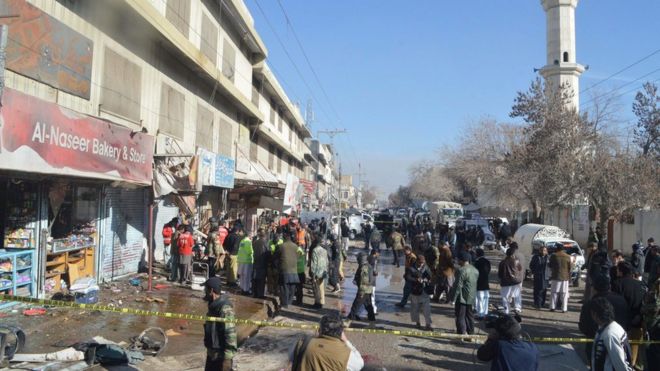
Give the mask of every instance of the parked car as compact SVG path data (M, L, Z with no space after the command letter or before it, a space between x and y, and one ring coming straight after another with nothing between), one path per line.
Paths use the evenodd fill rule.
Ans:
M577 242L569 238L568 234L560 228L553 226L529 223L522 226L518 229L514 235L513 240L517 242L521 252L526 258L528 262L541 246L547 246L549 254L555 253L555 244L560 243L564 246L566 253L570 255L573 267L571 273L571 281L574 287L579 285L582 268L585 263L584 252Z

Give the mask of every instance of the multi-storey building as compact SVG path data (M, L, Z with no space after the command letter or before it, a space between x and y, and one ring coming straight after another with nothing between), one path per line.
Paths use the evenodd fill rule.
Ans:
M9 0L0 2L0 14L5 25L0 40L6 39L6 63L3 81L0 139L0 200L7 215L0 215L0 241L3 247L21 246L34 260L26 295L49 294L85 275L105 280L136 272L145 262L150 241L157 247L157 257L162 251L161 225L180 214L193 217L201 228L208 217L229 211L249 226L261 209L282 210L287 183L312 180L308 165L312 158L304 140L312 136L295 104L291 102L266 63L267 51L242 0Z

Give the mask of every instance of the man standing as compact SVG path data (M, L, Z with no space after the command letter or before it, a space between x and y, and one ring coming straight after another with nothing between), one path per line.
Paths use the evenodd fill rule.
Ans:
M372 249L369 254L368 258L368 262L371 266L373 271L374 276L378 276L378 263L380 254L380 250ZM376 290L375 285L372 290L372 305L374 309L374 313L377 314L378 311L375 298Z
M299 248L292 240L293 236L289 233L284 233L284 242L276 252L275 255L279 266L280 276L279 280L280 288L280 301L282 308L287 308L292 303L296 288L296 285L300 282L297 270L297 264L299 253Z
M207 321L204 325L204 344L207 350L207 354L205 367L205 371L231 371L233 367L233 358L238 349L236 332L234 323L226 322ZM234 313L233 308L230 302L227 298L221 297L221 282L219 277L211 277L205 284L205 299L208 303L208 311L207 316L212 317L217 317L229 320L234 320Z
M530 263L530 269L533 275L534 282L533 287L533 300L535 309L539 310L545 306L548 283L549 258L547 248L546 246L541 246L533 257Z
M393 262L392 264L397 266L397 268L400 267L399 258L402 254L404 247L405 241L403 235L396 228L390 235L390 239L393 252Z
M375 250L380 251L380 246L382 238L382 236L380 232L376 226L372 230L370 240L370 244L371 248Z
M357 293L352 305L351 310L347 318L350 320L360 320L358 316L359 311L363 305L367 311L369 324L372 328L375 324L375 315L371 296L373 292L373 287L375 283L375 278L372 267L369 265L366 253L362 252L358 254L358 267L355 274L354 283L357 288Z
M350 236L350 229L345 219L342 219L340 228L341 236L341 240L342 248L344 251L348 251Z
M372 231L372 227L371 223L367 221L363 226L363 232L365 240L365 249L369 249L370 248L370 244Z
M225 240L223 246L229 258L226 265L227 272L227 285L230 287L237 287L238 269L238 258L237 256L241 240L241 239L238 233L238 229L234 227L229 234Z
M320 243L320 236L318 235L312 240L311 255L310 273L312 280L315 301L314 306L315 309L321 309L325 303L325 285L328 275L328 255L327 251Z
M281 233L276 230L272 235L271 239L269 243L269 253L270 251L269 260L267 278L267 287L269 295L279 296L279 276L280 278L279 263L275 259L276 253L284 242Z
M427 266L432 275L432 279L429 285L431 291L429 295L433 296L435 294L436 288L440 280L439 276L442 274L439 271L439 259L440 253L438 248L434 244L429 244L427 249L424 254L427 264Z
M643 251L643 247L640 243L636 243L632 245L632 250L631 263L633 270L633 276L638 279L642 279L640 278L643 277L645 264L645 256Z
M410 267L406 268L405 278L406 282L410 282L411 288L411 321L415 323L418 329L421 329L420 318L420 310L424 312L426 330L432 331L432 324L429 291L432 292L432 276L431 272L427 266L425 256L422 255L417 258L416 264Z
M484 249L477 249L476 254L477 258L474 264L474 267L479 273L477 284L476 311L478 319L482 319L488 314L489 300L489 276L491 269L491 263L484 255Z
M510 302L513 301L514 306L514 310L518 313L522 311L522 305L520 285L524 277L524 269L516 256L517 246L513 245L507 249L505 258L499 263L498 274L500 280L502 304L503 304L506 314L510 314Z
M412 248L407 245L404 247L405 265L405 270L416 265L417 257L412 251ZM411 291L412 287L411 283L407 280L405 280L404 284L402 300L395 306L402 308L407 304ZM405 279L405 272L404 277Z
M622 262L618 267L621 277L617 282L617 286L613 288L613 291L623 296L628 306L630 322L627 331L629 339L638 341L643 339L644 334L641 309L646 290L641 281L634 278L631 265L627 262ZM639 347L638 343L631 346L632 352L632 365L636 365L638 359ZM625 327L624 324L619 324Z
M474 327L473 304L475 303L477 288L477 283L479 276L479 272L469 263L470 259L469 255L465 252L460 252L458 258L460 267L456 272L455 284L450 295L453 303L455 303L455 310L457 334L467 334L472 335L474 332Z
M185 283L190 285L192 278L192 274L191 269L193 249L194 242L192 234L192 226L182 224L179 227L179 231L177 243L179 259L179 283L181 284Z
M344 325L339 315L336 314L324 315L321 319L317 338L305 337L300 338L291 351L289 357L291 371L335 370L360 371L364 366L364 361L358 350L353 346L344 333Z
M591 298L591 294L592 278L591 280L592 272L592 264L595 257L598 251L598 244L595 242L590 242L587 249L585 253L586 257L584 267L586 267L587 271L585 283L585 289L583 295L583 301Z
M208 261L209 269L209 277L213 277L222 269L224 261L226 254L221 242L220 241L220 234L217 226L211 226L209 233L206 240Z
M163 227L162 233L164 249L163 250L164 264L172 270L170 263L171 252L170 254L171 249L172 239L176 231L178 220L178 218L173 218L170 222L166 223Z
M254 254L253 273L253 294L255 298L265 298L265 287L270 256L270 250L266 236L266 232L262 227L258 231L257 237L252 244Z
M631 350L625 330L614 320L614 311L612 306L606 298L599 297L592 300L590 312L593 318L599 328L595 336L593 344L594 347L591 358L591 370L598 371L608 371L612 370L621 371L632 371L631 356Z
M444 242L439 252L438 267L440 272L439 279L435 296L435 301L439 302L442 295L445 295L445 303L450 303L449 293L454 283L455 274L454 271L454 263L451 249L448 242Z
M254 255L252 241L249 236L245 235L240 230L239 235L241 239L237 256L239 281L241 290L243 295L250 295L252 282Z
M562 312L566 313L568 308L569 288L569 283L571 271L571 260L569 255L564 250L564 246L560 243L555 243L555 252L550 258L550 262L551 276L550 280L551 284L551 297L550 310L554 312L557 302L558 296L561 296Z
M299 282L295 285L295 295L296 299L294 303L299 306L303 306L303 285L305 284L306 280L305 270L307 265L307 254L304 247L299 245L298 250L297 265L296 265L298 277Z

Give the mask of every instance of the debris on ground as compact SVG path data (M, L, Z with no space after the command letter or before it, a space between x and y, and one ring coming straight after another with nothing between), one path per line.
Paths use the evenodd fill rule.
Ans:
M44 308L31 308L23 311L23 315L28 316L38 316L45 315L47 312L48 311Z

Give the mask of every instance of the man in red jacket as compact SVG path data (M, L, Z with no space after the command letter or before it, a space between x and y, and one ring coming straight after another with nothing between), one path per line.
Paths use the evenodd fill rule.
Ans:
M181 225L178 229L180 233L177 243L179 255L179 283L181 284L185 282L190 284L191 280L191 269L193 249L194 242L192 232L192 227L188 225Z

